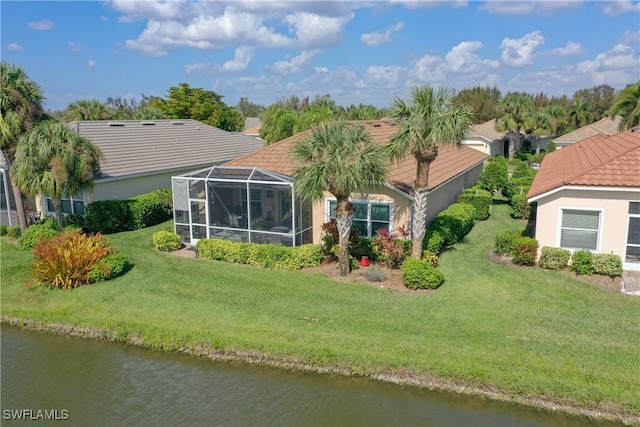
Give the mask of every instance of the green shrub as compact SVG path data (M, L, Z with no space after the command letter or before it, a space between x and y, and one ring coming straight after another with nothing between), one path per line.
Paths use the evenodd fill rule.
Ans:
M402 265L403 282L405 286L411 289L437 289L444 281L444 274L438 270L428 262L411 258L407 258Z
M519 194L526 195L528 192L533 181L533 178L524 177L524 178L511 179L505 186L502 192L505 197L511 201L514 196Z
M570 271L574 272L578 275L590 275L594 273L594 264L593 266L594 256L590 251L586 250L576 250L573 254L570 267Z
M502 156L497 156L489 159L485 164L478 183L482 188L492 193L497 190L501 190L506 184L508 180L508 162L506 158Z
M489 191L484 190L479 187L474 187L463 190L457 199L457 203L467 203L473 205L475 209L475 220L486 220L489 216L489 210L491 205L492 195Z
M532 174L532 171L529 166L527 162L523 161L520 161L515 164L515 166L511 176L511 179L526 178L530 178Z
M7 236L11 238L19 238L21 235L21 229L19 225L15 225L13 226L7 227Z
M556 150L556 146L554 142L553 141L549 141L546 146L545 152L550 153Z
M200 239L196 244L197 251L199 256L207 259L223 261L228 261L228 256L229 248L231 244L237 244L239 243L220 239Z
M6 225L2 224L0 224L0 236L4 236L8 234L7 233L8 227Z
M170 252L177 250L182 246L181 239L179 235L175 233L163 230L153 233L152 238L154 246L161 251Z
M359 237L351 241L350 242L349 254L355 258L355 259L360 260L364 256L368 257L372 261L378 260L378 256L374 247L374 239L367 237Z
M266 268L286 268L286 262L292 248L286 246L266 244L247 244L247 253L246 264Z
M432 265L432 266L437 267L439 263L439 258L437 254L429 250L424 250L422 256L422 260L427 262Z
M60 233L48 239L40 241L33 250L34 261L32 265L35 282L40 285L63 289L71 289L90 283L89 274L93 271L94 267L109 255L115 252L109 240L100 234L92 235L86 235L78 231Z
M514 264L521 265L526 265L530 266L534 265L537 257L538 243L536 239L529 237L520 237L514 240L511 255L512 255Z
M529 219L531 214L531 204L529 203L525 194L517 194L512 197L512 201L511 203L514 210L513 214L514 218L523 219Z
M336 218L332 218L331 220L321 225L322 235L322 244L323 254L337 258L337 251L334 247L339 244L339 237ZM349 244L349 248L359 248L361 244L360 239L360 234L358 228L352 227L350 231Z
M436 231L444 239L444 245L436 249L436 244L429 248L428 239L426 248L436 253L440 253L443 246L451 246L459 241L470 231L474 224L475 212L473 205L466 203L454 203L437 215L432 221L425 235L429 240ZM423 249L425 249L424 244L423 240Z
M130 268L130 264L126 255L121 253L116 253L109 255L101 261L96 264L91 270L88 275L89 283L95 283L113 279L122 275Z
M442 235L439 230L429 228L426 233L423 242L423 250L427 250L436 254L440 254L443 249L445 245L445 241Z
M130 231L134 229L133 216L131 209L131 202L124 200L106 200L104 201L94 201L87 205L86 210L86 222L87 226L91 231L106 234L126 231Z
M172 218L171 189L162 189L134 197L130 201L130 208L132 213L134 229L141 229L161 223Z
M562 269L567 267L570 256L570 251L565 249L546 246L541 249L541 254L539 262L540 267L547 269L558 270Z
M623 271L622 261L619 255L609 254L594 254L593 259L593 268L595 274L605 275L614 278L622 275Z
M319 266L321 263L323 255L321 246L314 244L306 244L290 248L290 260L288 264L288 267L293 270Z
M495 253L501 255L506 255L511 254L514 246L514 241L522 236L521 230L512 229L498 233L495 237Z
M405 257L405 248L402 240L395 238L389 231L384 228L382 228L376 231L376 236L373 242L373 247L376 252L376 258L384 263L389 268L398 268L402 263Z
M74 226L77 228L82 229L85 225L85 218L83 215L77 214L68 214L68 215L64 217L63 223L65 227L70 226Z
M57 221L54 217L48 217L35 224L28 227L25 232L19 237L18 241L21 247L27 249L32 249L42 240L54 236L60 232Z
M382 271L373 267L364 270L362 274L365 279L370 282L383 282L387 279L387 275Z

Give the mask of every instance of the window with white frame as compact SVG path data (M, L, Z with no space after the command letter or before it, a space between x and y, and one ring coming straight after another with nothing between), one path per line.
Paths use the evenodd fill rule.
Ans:
M64 215L73 214L85 215L85 207L83 194L84 193L80 192L73 197L69 197L65 194L61 200L62 204L62 210ZM55 214L55 208L51 197L46 197L47 214Z
M392 222L393 202L358 201L351 201L354 208L354 217L352 227L357 228L362 236L373 237L378 229L384 228L392 232ZM335 218L334 211L337 205L337 201L333 200L328 200L327 213L328 219Z
M566 209L562 209L561 227L560 234L560 247L570 249L587 249L593 251L597 251L598 247L600 227L601 221L600 221L602 212L598 210Z

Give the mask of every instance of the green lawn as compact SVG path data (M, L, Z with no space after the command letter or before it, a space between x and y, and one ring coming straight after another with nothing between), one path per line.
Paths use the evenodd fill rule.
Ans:
M31 254L16 248L4 237L1 242L2 316L50 324L64 324L112 331L112 337L162 349L213 348L224 352L270 356L272 362L285 361L334 368L357 374L391 374L436 379L445 384L456 384L500 393L514 399L541 399L631 417L640 413L640 299L590 286L558 272L491 264L486 257L497 231L522 225L509 217L509 206L496 204L489 220L477 223L467 238L442 256L440 269L446 274L446 282L435 294L403 295L365 285L340 282L300 272L275 271L198 259L186 259L154 250L150 235L162 226L110 236L119 250L127 254L135 266L128 274L115 280L70 291L25 287Z

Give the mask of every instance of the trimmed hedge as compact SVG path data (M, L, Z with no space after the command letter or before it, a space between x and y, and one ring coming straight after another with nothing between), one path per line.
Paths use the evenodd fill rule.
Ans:
M490 192L476 186L464 190L457 198L457 203L467 203L473 205L475 209L475 220L486 220L489 216L489 210L491 205L492 195Z
M571 255L570 251L565 249L546 246L541 249L541 254L539 262L540 267L547 269L558 270L566 268Z
M525 178L516 178L512 179L507 183L503 189L502 193L506 197L511 201L514 196L519 194L525 195L527 194L533 182L533 178L523 177Z
M407 288L414 289L437 289L444 281L444 274L431 264L429 262L412 258L407 258L401 266L403 282Z
M623 269L621 258L619 255L609 254L600 254L594 254L593 259L593 268L595 274L605 275L614 278L622 275Z
M447 246L451 246L459 241L470 231L474 224L475 220L475 207L467 203L454 203L435 217L428 228L422 243L422 250L426 249L437 254L441 253L442 249Z
M172 218L171 188L161 189L145 194L134 197L130 199L131 203L130 207L133 215L133 229L140 229L155 225L166 221Z
M511 252L514 264L519 265L525 265L530 266L534 265L537 257L538 243L536 239L529 237L521 237L514 240L513 247Z
M207 259L245 264L268 268L295 270L311 267L319 266L322 260L323 254L321 245L309 244L293 247L267 244L245 243L219 239L200 239L196 245L199 256Z
M506 186L508 179L508 162L506 158L502 156L490 157L485 164L478 183L480 187L492 193L497 190L501 190Z
M593 264L594 255L588 250L578 250L574 252L571 260L570 271L574 272L578 275L589 275L593 274L595 270Z
M521 219L529 219L531 214L531 205L528 201L526 194L518 194L513 196L511 200L511 204L514 210L513 214L514 218Z
M509 230L498 233L495 237L495 253L501 255L510 255L514 247L514 241L520 237L522 237L522 231L514 229L513 230Z
M180 249L181 245L181 239L179 235L173 232L168 231L164 230L156 231L152 236L153 244L158 250L166 252L171 252Z

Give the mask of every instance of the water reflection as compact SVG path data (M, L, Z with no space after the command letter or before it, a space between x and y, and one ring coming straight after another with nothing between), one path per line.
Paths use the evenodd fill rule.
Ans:
M183 355L146 350L131 346L53 335L16 328L2 323L2 425L19 425L23 423L7 420L6 411L23 409L68 411L68 421L38 421L38 424L141 426L173 425L206 426L461 426L584 426L585 421L484 399L434 392L358 379L290 372L238 364L216 362Z

